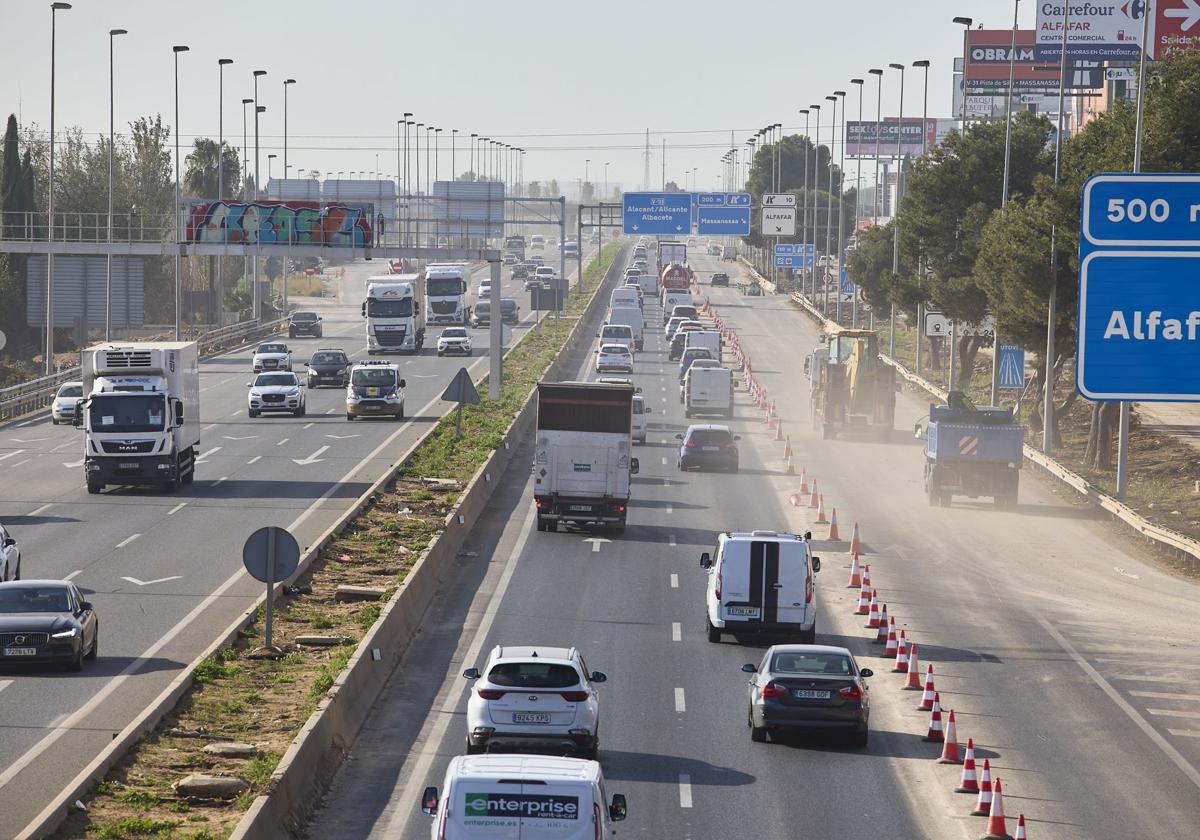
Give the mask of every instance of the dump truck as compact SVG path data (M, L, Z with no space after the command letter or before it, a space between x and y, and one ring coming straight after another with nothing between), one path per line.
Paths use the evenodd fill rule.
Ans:
M895 370L880 359L877 332L863 330L841 329L829 334L826 346L815 349L805 361L805 369L810 379L812 425L827 439L835 438L838 434L868 433L882 439L889 437L894 425L896 382Z
M991 496L997 507L1011 508L1017 505L1019 474L1023 459L1024 427L1016 422L1012 409L989 406L975 407L961 391L950 391L946 405L930 404L928 427L925 431L926 451L924 487L930 505L949 507L955 494L972 498ZM919 421L915 428L918 438L923 430Z

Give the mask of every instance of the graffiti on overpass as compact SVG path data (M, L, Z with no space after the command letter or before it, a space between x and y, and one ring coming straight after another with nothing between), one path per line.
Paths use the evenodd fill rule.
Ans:
M189 243L315 245L329 247L365 247L372 243L371 204L322 203L311 201L283 201L264 200L255 202L211 201L190 203L186 235Z

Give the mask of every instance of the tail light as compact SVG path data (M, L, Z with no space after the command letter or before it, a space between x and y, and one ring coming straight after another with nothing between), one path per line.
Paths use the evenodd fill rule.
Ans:
M715 596L719 603L722 593L722 587L723 581L722 574L718 572L716 577L715 590Z
M543 506L543 501L539 499L535 499L535 508L540 510Z
M813 600L814 589L813 584L813 578L811 572L806 576L805 591L805 604L811 604Z
M732 449L736 448L734 442L731 441L724 444L724 448L727 449Z
M688 440L683 443L684 448L689 449L695 448L697 444L693 440Z
M593 808L594 840L602 840L602 823L599 804L594 801Z
M841 688L838 693L841 698L848 700L861 700L862 694L857 684Z
M507 692L503 690L481 688L476 690L478 694L482 699L489 700L497 700L503 698Z
M777 698L786 695L787 689L773 681L763 687L761 693L764 698Z
M564 700L568 702L585 702L589 697L591 693L585 690L583 691L567 691L561 692L561 695Z
M618 513L622 513L625 512L625 506L618 504L613 506L613 510Z

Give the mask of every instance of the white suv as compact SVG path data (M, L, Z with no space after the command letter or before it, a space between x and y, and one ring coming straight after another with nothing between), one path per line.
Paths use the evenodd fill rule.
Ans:
M304 416L306 412L306 399L302 381L294 372L288 371L260 373L252 383L247 383L248 390L248 417L255 418L265 412L286 412L298 416Z
M442 330L437 342L437 355L441 356L452 353L460 353L468 356L472 355L473 351L470 335L465 327L448 327Z
M470 668L463 672L464 677L475 682L467 707L467 754L480 754L492 748L531 749L552 753L574 751L594 760L598 751L599 710L597 693L593 684L605 682L607 678L602 672L589 672L580 653L574 648L519 646L497 646L491 651L484 669Z

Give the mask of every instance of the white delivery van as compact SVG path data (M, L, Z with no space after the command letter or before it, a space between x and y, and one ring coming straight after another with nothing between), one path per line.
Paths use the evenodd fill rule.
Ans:
M657 296L658 292L658 277L655 273L647 271L640 274L636 280L636 282L640 287L644 295L649 296Z
M646 405L643 396L637 395L633 396L632 416L632 435L634 443L646 444L648 423L647 416L652 412L652 408Z
M693 363L685 378L684 387L685 418L690 418L703 415L717 415L728 418L733 417L733 386L732 371L728 368L703 365L701 360Z
M633 331L635 348L638 352L643 349L643 322L642 311L636 304L613 307L610 312L608 322L610 324L624 324L630 326Z
M672 316L674 308L679 305L690 306L694 303L691 293L686 290L678 290L668 289L663 291L663 301L664 323ZM695 317L695 312L689 313L690 317Z
M600 347L610 344L619 344L628 348L632 354L635 348L632 328L625 324L605 324L598 334Z
M622 286L613 290L610 297L610 308L615 308L621 306L640 306L639 296L637 290L626 286Z
M760 634L795 637L799 643L812 644L815 640L816 606L814 596L814 574L820 570L820 559L812 556L809 543L812 534L799 535L765 530L757 530L750 532L728 532L720 534L713 554L701 554L700 565L708 577L706 597L706 629L709 642L719 642L723 632L738 635Z
M720 333L715 330L692 330L685 335L684 352L693 348L703 348L709 350L711 358L719 361L721 357L721 340Z
M436 787L427 787L422 797L421 812L434 817L430 840L518 840L525 837L540 840L592 840L616 836L614 824L626 818L627 806L624 795L615 793L608 801L600 763L591 760L537 755L457 756L450 761L440 794Z

